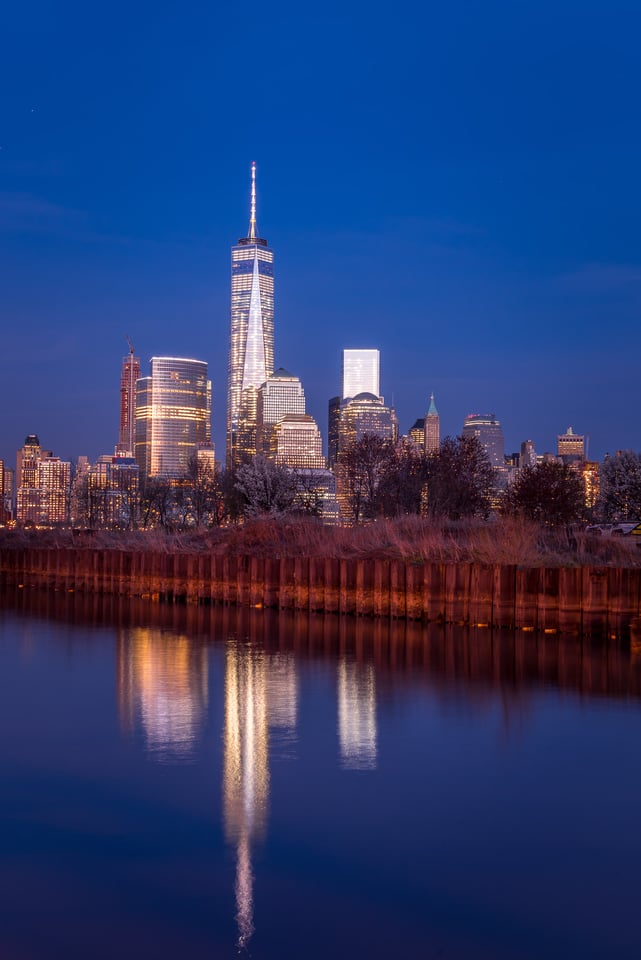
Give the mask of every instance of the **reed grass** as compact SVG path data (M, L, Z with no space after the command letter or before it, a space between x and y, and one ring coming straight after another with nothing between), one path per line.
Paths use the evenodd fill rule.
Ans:
M382 520L356 527L326 526L309 518L295 518L258 520L236 527L168 533L159 530L126 532L53 530L0 530L0 549L39 548L60 548L144 551L229 554L267 557L300 556L335 558L394 558L414 562L476 562L486 564L514 564L522 566L596 566L641 567L641 538L598 536L579 530L546 527L520 519L508 517L489 522L435 523L413 516L393 520Z

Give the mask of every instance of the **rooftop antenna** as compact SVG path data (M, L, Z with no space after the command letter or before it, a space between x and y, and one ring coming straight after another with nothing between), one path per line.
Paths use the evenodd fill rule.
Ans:
M251 167L251 205L250 210L249 239L256 239L256 162L252 160Z

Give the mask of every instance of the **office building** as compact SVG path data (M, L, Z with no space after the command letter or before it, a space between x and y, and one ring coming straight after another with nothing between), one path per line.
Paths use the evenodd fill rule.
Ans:
M135 403L136 393L135 388L136 382L140 377L140 359L134 356L134 345L130 343L130 351L128 356L123 359L122 364L120 390L120 413L119 436L116 452L122 454L134 455L135 445Z
M272 433L276 424L284 417L288 415L305 415L305 396L302 384L299 378L293 375L283 368L279 368L259 388L257 399L257 437L256 446L257 452L267 457L271 457Z
M5 465L4 472L4 504L5 512L9 520L15 520L16 502L16 493L15 468L7 468Z
M42 450L39 439L37 435L28 435L25 440L23 447L17 452L16 459L16 480L18 490L22 487L29 488L35 488L36 484L37 467L40 460L45 456L51 455L51 452Z
M594 508L598 500L600 489L600 465L598 461L584 461L579 464L583 480L584 486L585 505L589 509Z
M346 520L353 516L349 500L349 471L347 459L350 448L367 435L372 435L395 444L398 438L398 423L394 409L385 405L383 398L369 393L363 393L342 403L338 428L338 450L336 463L337 497L341 514Z
M492 467L503 469L505 465L504 450L504 437L501 425L494 413L485 415L477 414L468 415L465 419L462 434L463 438L476 437L486 452Z
M56 457L49 451L42 450L37 435L31 435L26 438L24 446L18 451L16 473L18 485L17 491L16 517L19 523L42 527L60 525L68 521L68 508L71 478L71 464Z
M322 438L318 427L313 417L307 414L287 414L279 420L273 429L271 446L269 458L278 464L295 468L326 469L326 462L322 450Z
M371 434L384 439L396 442L398 435L398 423L394 409L385 405L383 398L369 393L362 393L351 399L342 406L339 424L338 457L354 443L362 439L365 434Z
M425 418L418 418L414 423L410 429L408 435L409 439L418 447L423 451L425 447Z
M76 461L71 484L70 503L70 521L73 528L85 528L89 526L88 494L88 477L91 463L86 455L79 455Z
M343 354L342 391L342 399L353 398L362 393L369 393L379 397L380 389L379 385L380 371L380 351L376 349L344 349Z
M566 464L577 464L585 460L585 437L574 433L573 428L569 426L565 434L558 435L557 440L557 455L562 462Z
M529 467L532 468L536 466L537 460L537 456L534 445L533 440L526 440L521 443L519 458L519 468Z
M133 457L104 455L89 469L87 475L88 524L91 528L108 529L129 529L133 527L138 517L139 496L139 468Z
M434 394L430 394L430 401L424 422L424 450L427 455L440 451L440 417L437 409L435 405Z
M335 396L329 400L328 411L328 465L330 469L334 469L337 461L338 451L340 417L342 401L340 396Z
M0 525L3 525L11 518L6 509L5 498L5 476L4 461L0 459Z
M259 389L274 372L274 295L273 252L269 248L266 240L259 237L256 222L256 163L251 164L251 198L248 236L240 239L232 249L231 296L226 439L226 461L228 469L237 466L256 454L257 397Z
M135 458L139 466L141 479L159 477L174 480L189 476L191 461L196 457L199 447L211 445L211 384L207 376L207 363L199 360L170 357L154 357L151 361L151 375L137 380L136 387L136 425Z

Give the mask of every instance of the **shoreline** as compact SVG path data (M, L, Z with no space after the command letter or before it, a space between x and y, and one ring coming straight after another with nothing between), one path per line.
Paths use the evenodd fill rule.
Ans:
M606 566L526 566L496 563L413 561L383 558L264 557L176 551L172 553L149 550L107 550L96 548L20 547L0 549L0 585L14 588L37 587L51 590L138 598L165 603L216 604L390 619L580 634L613 639L635 632L641 613L641 568Z

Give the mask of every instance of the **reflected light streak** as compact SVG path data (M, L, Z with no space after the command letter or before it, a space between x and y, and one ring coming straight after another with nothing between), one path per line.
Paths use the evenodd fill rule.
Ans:
M122 631L118 639L117 662L117 678L119 713L123 727L132 731L139 715L149 753L157 762L185 761L191 758L196 747L198 733L204 721L208 700L208 667L206 650L194 646L187 637L169 634L153 628L139 628L128 631Z
M267 657L267 696L269 716L269 727L276 732L277 736L273 738L275 747L278 746L278 754L274 749L273 754L276 759L292 759L295 755L294 748L297 738L298 682L295 659L288 654L277 653Z
M286 655L271 655L229 642L225 656L225 705L223 783L223 814L226 839L236 847L236 871L235 890L238 931L237 947L245 951L254 931L253 914L253 876L251 856L251 842L264 838L266 830L270 784L269 761L269 733L272 726L284 732L288 743L296 738L298 683L294 658Z
M338 664L337 677L338 711L338 726L341 766L346 769L375 769L377 764L377 735L375 674L373 664L360 664L341 659Z
M239 949L245 948L253 932L253 879L250 844L252 840L262 837L265 829L269 789L267 706L266 685L266 664L264 655L241 649L231 643L227 647L225 661L225 716L223 782L223 810L225 834L228 840L236 844L237 860L235 891L236 897Z

